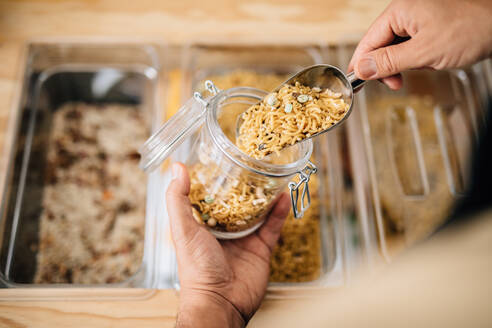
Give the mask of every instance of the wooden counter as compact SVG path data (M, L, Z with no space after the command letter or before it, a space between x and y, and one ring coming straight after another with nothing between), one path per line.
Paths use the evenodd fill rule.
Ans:
M195 40L230 43L322 44L357 40L387 4L388 0L343 0L305 1L277 0L271 1L213 0L198 2L187 0L161 2L150 0L128 1L63 1L46 0L42 1L0 1L0 145L3 152L4 137L10 110L15 109L16 92L20 89L20 76L23 68L20 61L22 49L28 41L46 38L74 39L113 38L165 41L174 44L186 44ZM145 300L131 301L24 301L20 302L6 301L0 302L0 327L72 327L76 326L93 327L173 327L178 299L174 290L160 290ZM289 301L266 300L251 323L250 327L264 327L263 320L275 305ZM0 290L0 298L6 298L19 290ZM4 156L0 160L0 173L5 169L6 162Z

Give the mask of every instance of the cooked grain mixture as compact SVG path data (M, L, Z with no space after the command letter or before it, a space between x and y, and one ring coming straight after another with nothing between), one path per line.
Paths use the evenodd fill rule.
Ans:
M68 103L54 113L47 157L47 177L42 202L43 210L40 216L40 241L37 259L36 283L61 283L94 284L120 282L134 275L142 263L143 250L145 197L146 186L144 173L138 168L138 147L148 138L148 131L140 110L133 106L109 105L100 106L77 103Z
M242 122L236 144L246 154L257 159L261 159L273 152L277 153L282 149L312 136L329 128L343 119L350 107L342 98L340 93L335 93L329 89L311 88L296 82L295 85L284 85L278 92L270 93L259 103L249 108L242 116Z

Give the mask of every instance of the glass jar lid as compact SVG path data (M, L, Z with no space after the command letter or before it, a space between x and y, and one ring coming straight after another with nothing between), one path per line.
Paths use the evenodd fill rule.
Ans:
M203 99L200 93L195 92L194 96L190 99L164 124L145 142L139 150L141 157L139 167L147 172L151 171L158 167L163 161L177 149L189 135L198 130L205 120L205 115L207 106L207 102Z

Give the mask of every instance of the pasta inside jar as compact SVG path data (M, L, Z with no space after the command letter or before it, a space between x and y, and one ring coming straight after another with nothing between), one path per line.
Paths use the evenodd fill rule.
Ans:
M258 179L252 179L246 174L241 174L237 177L225 178L220 175L220 170L198 163L190 167L191 188L189 197L194 209L194 217L200 223L206 224L218 231L232 232L236 232L249 229L261 222L268 209L265 206L272 203L276 196L276 184L275 180L270 178Z
M235 144L235 133L230 127L232 122L247 109L264 97L266 93L259 90L248 88L235 88L223 91L211 100L205 124L200 131L198 139L194 144L192 155L187 161L191 181L190 200L193 206L193 215L198 222L208 227L216 237L225 239L242 237L257 229L264 221L279 195L284 191L288 183L308 162L312 149L312 142L296 145L260 161L242 152Z

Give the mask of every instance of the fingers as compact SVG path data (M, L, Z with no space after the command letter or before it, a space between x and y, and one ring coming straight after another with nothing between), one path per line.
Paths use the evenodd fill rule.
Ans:
M192 214L191 205L188 196L190 189L190 181L188 173L185 166L180 163L174 163L172 167L173 178L166 192L166 202L169 215L173 240L178 248L181 244L186 243L193 237L199 228L199 224L195 221Z
M290 209L290 200L287 194L283 193L280 197L268 218L266 223L260 228L258 232L258 236L263 240L270 250L272 250L276 243L280 235L281 230L286 217Z
M379 79L391 89L396 90L401 89L403 82L402 78L399 73L408 69L420 66L423 57L419 53L420 49L415 37L404 42L400 42L411 36L415 36L416 32L414 28L406 26L405 20L401 19L401 12L393 3L376 19L358 45L348 67L348 71L354 70L358 78L368 80Z
M392 76L381 79L381 83L382 82L387 85L390 89L395 90L400 90L403 85L403 81L402 76L401 74L397 74Z
M348 72L352 71L355 65L358 60L362 55L380 47L389 45L393 41L395 36L390 25L388 15L388 9L378 17L370 27L362 39L357 46L348 67Z
M421 56L418 41L414 39L410 39L410 40L394 45L389 46L376 49L365 54L356 62L354 69L357 76L362 79L367 80L371 80L384 78L392 76L406 70L423 66L422 61L423 56Z

